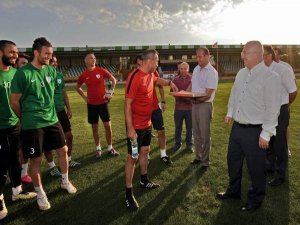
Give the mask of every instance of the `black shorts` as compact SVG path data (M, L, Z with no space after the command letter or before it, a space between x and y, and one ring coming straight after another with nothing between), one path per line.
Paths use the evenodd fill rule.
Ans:
M162 114L162 111L159 107L159 109L155 110L152 112L151 121L154 129L160 131L160 130L164 130L165 129L164 126L164 122Z
M23 153L25 158L33 158L40 157L42 154L44 150L49 151L55 149L59 149L65 146L66 142L63 130L60 124L61 123L56 123L56 124L42 128L37 129L23 130L21 132L21 137Z
M70 121L67 115L65 110L63 110L58 112L57 111L57 115L60 123L65 134L66 133L68 132L71 131L71 126Z
M98 123L99 119L99 115L103 123L104 122L108 122L110 121L110 117L108 105L107 103L103 103L105 104L96 105L92 105L88 104L87 106L88 110L88 123L93 124L94 124Z
M20 147L20 126L18 123L17 125L4 129L0 129L0 154L1 162L4 157L6 161L7 160L9 159L10 152L12 152L16 153L19 151Z
M138 148L138 152L139 152L142 146L150 146L151 140L151 127L148 127L150 128L136 130L137 136ZM128 155L129 153L131 156L132 151L131 150L131 142L129 138L127 138Z

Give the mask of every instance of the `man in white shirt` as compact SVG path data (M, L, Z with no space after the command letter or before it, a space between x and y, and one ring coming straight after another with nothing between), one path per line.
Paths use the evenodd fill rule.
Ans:
M288 160L288 145L286 135L289 122L289 105L295 100L297 93L297 87L294 79L294 75L292 71L287 67L282 64L275 62L275 53L271 45L264 45L264 62L266 66L279 75L281 82L281 86L280 90L281 96L281 103L280 114L278 118L278 125L276 128L276 135L271 138L270 144L270 148L268 152L267 169L272 170L276 169L276 174L274 178L268 183L271 186L278 186L282 184L285 180L285 176Z
M294 72L292 66L286 62L280 60L281 58L281 54L282 54L280 49L276 47L274 49L275 56L274 61L283 65L287 67L289 67L287 68L293 72L294 75Z
M294 72L294 71L291 65L286 62L280 60L281 58L282 53L280 48L275 47L274 50L275 54L275 58L274 61L276 61L276 62L285 66L288 67L289 70L293 73L295 81L296 83L296 78ZM289 144L290 131L288 126L287 133L287 141ZM288 151L288 155L291 156L291 153L289 148Z
M197 51L197 58L198 64L193 71L192 80L192 92L202 93L206 93L206 96L193 99L192 114L193 133L194 137L195 152L196 158L190 163L195 164L202 163L202 169L207 170L209 166L210 161L209 157L211 145L210 129L213 110L213 102L218 83L218 73L213 66L209 63L210 54L208 48L199 48Z
M237 199L241 199L241 186L243 162L245 157L250 177L252 183L248 191L248 198L246 204L240 208L242 211L247 212L255 211L261 204L265 196L266 182L265 168L266 166L266 150L269 146L269 141L272 136L276 134L276 129L280 106L280 80L278 75L274 73L266 67L263 61L263 47L259 41L251 41L246 43L241 55L246 68L241 69L236 76L234 84L232 88L228 104L228 111L225 119L225 123L229 124L234 120L229 140L227 160L228 162L229 184L226 192L221 192L216 195L221 200L232 198Z

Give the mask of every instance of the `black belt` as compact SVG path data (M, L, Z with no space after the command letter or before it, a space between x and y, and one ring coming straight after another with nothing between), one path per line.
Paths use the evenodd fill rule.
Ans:
M234 124L235 124L241 127L246 128L257 128L262 126L262 124L241 124L235 121L234 120Z
M207 103L212 104L212 102L192 102L192 104L202 104Z

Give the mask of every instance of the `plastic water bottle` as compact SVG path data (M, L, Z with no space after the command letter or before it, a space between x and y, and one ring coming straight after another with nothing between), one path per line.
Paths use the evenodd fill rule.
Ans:
M133 139L131 139L131 147L132 153L131 155L132 159L137 159L139 155L138 150L138 146L137 139L135 138Z

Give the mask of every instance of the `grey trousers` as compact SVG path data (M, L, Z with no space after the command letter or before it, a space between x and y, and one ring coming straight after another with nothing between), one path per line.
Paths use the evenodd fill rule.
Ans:
M213 108L213 104L210 102L203 102L205 103L193 104L192 109L192 121L193 125L194 145L195 149L196 159L201 161L204 166L209 166L210 159L209 158L210 154L211 142L210 129L211 131L211 123Z

